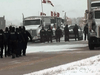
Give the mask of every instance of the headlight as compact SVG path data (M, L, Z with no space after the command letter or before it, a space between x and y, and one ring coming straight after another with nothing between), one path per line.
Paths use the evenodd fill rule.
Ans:
M73 29L68 30L71 31L73 31Z
M81 31L79 28L78 31Z

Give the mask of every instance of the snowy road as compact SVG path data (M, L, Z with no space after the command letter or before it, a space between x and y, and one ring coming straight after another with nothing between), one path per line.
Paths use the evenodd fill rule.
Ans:
M70 49L73 48L82 47L86 47L88 45L86 44L74 44L70 45L56 45L50 46L48 45L44 46L46 45L37 47L35 46L28 46L27 49L27 53L41 52L52 52L65 51L78 50L76 49Z
M56 73L60 75L67 75L63 73L66 73L66 69L68 69L67 67L70 66L70 63L75 63L73 62L77 63L74 61L77 61L93 56L99 55L100 53L100 51L98 50L90 51L88 48L87 41L75 41L71 40L73 41L67 42L62 41L59 43L54 42L52 43L29 43L27 49L27 54L26 56L18 57L20 58L11 59L11 57L7 57L7 58L0 59L0 75L22 75L26 74L31 75L33 74L38 75L43 75L41 74L48 75L45 73L47 73L50 75L54 75L53 74L49 74L50 73L52 73L51 70L54 70L53 73ZM76 71L79 72L78 70L79 69L74 69L73 72L77 72ZM71 71L72 70L68 70L67 73L70 73ZM66 66L66 68L65 67L64 71L62 66ZM59 68L62 68L60 71ZM71 68L73 68L72 65ZM61 71L60 72L60 73L57 72ZM79 70L81 69L80 67ZM67 66L65 65L69 65ZM83 69L85 68L81 68ZM82 71L84 70L80 70Z
M82 43L83 41L77 41L76 43L75 41L71 41L71 42L60 42L60 43L53 42L53 43L39 43L39 44L34 44L33 45L31 44L31 45L28 45L28 47L27 47L27 53L34 53L34 52L58 52L58 51L71 51L71 50L77 50L77 48L79 48L79 47L87 47L88 46L87 41L84 41L85 42L85 44L84 43ZM74 43L73 43L74 42ZM79 44L78 44L79 43Z
M66 64L51 68L39 71L27 74L23 74L26 75L100 75L100 55L96 55L98 56L94 56L89 58L74 62Z
M93 56L89 58L84 59L70 63L65 64L54 67L47 69L42 70L35 72L27 74L23 74L26 75L81 75L79 74L84 75L100 75L100 67L99 69L100 65L100 55L95 55L97 56ZM76 48L86 47L89 45L85 44L73 44L69 45L71 44L66 45L62 44L64 45L56 45L56 44L52 46L48 45L44 46L43 45L38 47L34 46L35 47L29 46L28 45L28 50L31 50L26 53L37 52L53 52L64 51L79 50ZM73 48L75 49L72 49Z

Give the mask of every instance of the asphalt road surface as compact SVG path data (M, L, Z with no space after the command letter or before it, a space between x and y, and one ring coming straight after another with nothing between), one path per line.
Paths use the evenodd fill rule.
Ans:
M93 56L98 55L100 54L100 52L99 48L95 48L97 49L90 51L92 50L89 50L88 46L86 47L79 47L74 49L78 49L74 51L67 51L51 52L45 52L31 53L26 55L28 56L23 56L18 58L12 59L10 58L12 57L3 58L2 60L0 57L0 75L21 75L37 71L49 68L60 65L72 62L83 59ZM48 45L58 44L60 45L64 44L68 45L66 44L76 44L74 43L81 44L87 44L87 41L75 41L73 40L69 42L53 43L52 44L50 43L43 43L45 44L37 43L34 44L32 43L27 44L29 45L33 46L31 45L37 46L50 44Z

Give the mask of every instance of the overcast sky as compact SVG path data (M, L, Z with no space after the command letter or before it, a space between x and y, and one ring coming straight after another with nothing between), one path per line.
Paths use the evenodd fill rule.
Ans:
M36 16L40 15L41 9L41 0L0 0L0 16L1 16L5 15L6 20L11 21L20 21L21 23L22 19L22 13L23 13L25 17L30 16ZM64 12L61 11L65 11L67 16L71 18L82 17L84 16L84 13L87 8L87 0L51 0L51 1L54 5L54 7L53 7L49 4L43 4L43 10L46 14L48 16L52 15L50 13L50 11L55 11L60 13L60 17L63 17L64 16Z

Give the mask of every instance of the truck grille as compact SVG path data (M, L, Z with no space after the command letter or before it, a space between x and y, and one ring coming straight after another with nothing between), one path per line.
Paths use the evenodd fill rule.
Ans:
M37 36L36 30L28 30L28 31L31 35L32 37Z
M37 34L36 30L32 30L32 34L33 36L37 36Z

